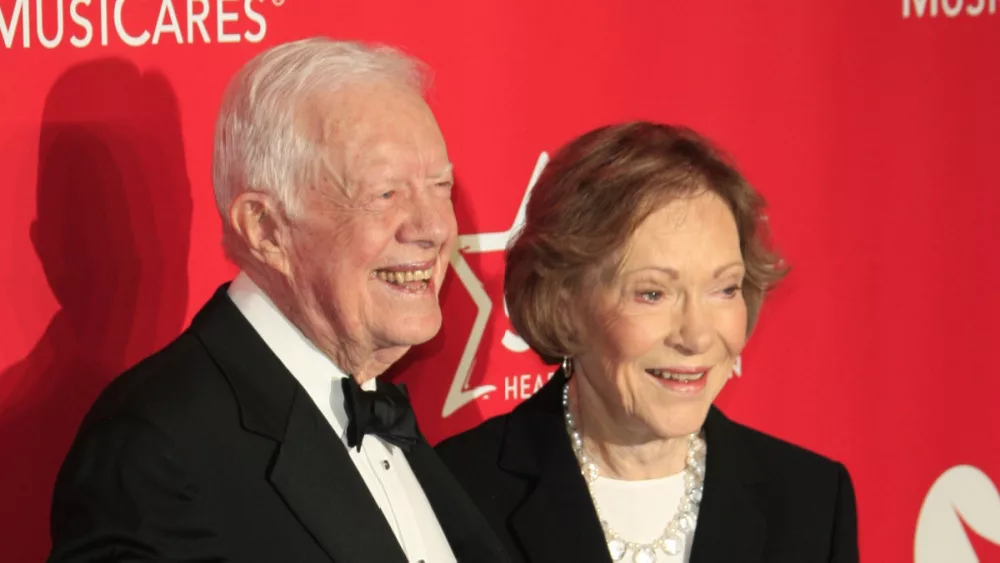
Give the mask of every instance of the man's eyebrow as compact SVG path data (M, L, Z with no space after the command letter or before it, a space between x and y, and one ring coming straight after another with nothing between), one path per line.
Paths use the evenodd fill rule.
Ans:
M452 163L447 163L441 170L434 174L429 175L430 178L437 180L452 176L453 174L453 168L454 168Z

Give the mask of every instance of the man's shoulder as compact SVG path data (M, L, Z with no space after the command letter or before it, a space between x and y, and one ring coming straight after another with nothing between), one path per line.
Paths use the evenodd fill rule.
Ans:
M92 406L83 424L116 417L129 417L144 420L159 427L167 428L224 407L225 398L232 395L225 378L200 340L191 331L183 333L165 347L147 357L111 381Z

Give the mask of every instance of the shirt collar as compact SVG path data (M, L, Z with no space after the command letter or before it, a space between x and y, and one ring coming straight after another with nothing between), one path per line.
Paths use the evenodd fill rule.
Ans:
M329 357L320 350L290 321L285 317L268 296L246 273L241 271L232 282L228 290L229 297L270 349L307 392L329 421L338 437L343 439L348 423L341 380L347 376ZM377 384L374 378L360 386L367 391L375 390Z

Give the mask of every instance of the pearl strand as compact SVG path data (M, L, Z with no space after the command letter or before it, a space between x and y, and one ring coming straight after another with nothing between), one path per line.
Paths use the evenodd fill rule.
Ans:
M656 549L660 549L669 555L676 555L683 552L685 539L696 527L698 511L702 500L705 470L705 460L707 449L704 439L697 433L688 436L688 447L683 474L685 492L680 502L678 511L667 524L662 534L652 542L646 543L631 542L622 538L614 531L603 517L600 507L591 485L599 476L599 468L587 455L584 450L582 437L576 428L574 418L569 409L569 381L563 389L563 403L566 426L573 449L585 478L594 507L602 526L612 560L621 561L630 550L633 554L633 563L655 563L657 559Z

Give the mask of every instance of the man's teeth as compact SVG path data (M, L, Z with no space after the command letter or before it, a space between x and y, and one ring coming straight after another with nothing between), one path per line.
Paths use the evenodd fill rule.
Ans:
M375 276L384 281L395 284L401 284L411 282L417 282L429 280L432 276L433 268L422 270L394 271L378 270L374 271Z
M676 373L663 370L651 369L647 369L646 372L660 378L684 382L697 380L702 377L707 372L691 373Z

